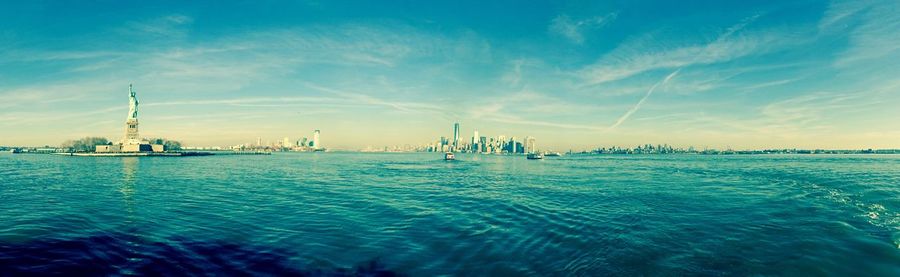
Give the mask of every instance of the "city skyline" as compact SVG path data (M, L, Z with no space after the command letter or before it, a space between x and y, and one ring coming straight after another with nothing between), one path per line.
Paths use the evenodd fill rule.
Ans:
M361 149L371 145L422 145L442 136L455 137L448 127L460 122L458 143L471 144L469 134L532 136L542 149L591 150L599 146L655 144L734 149L800 148L809 149L900 149L900 108L900 69L893 65L900 57L900 18L897 1L827 1L768 3L723 2L695 4L640 1L625 3L481 3L476 11L467 4L433 4L422 6L344 2L308 2L253 5L218 3L228 9L210 9L211 3L183 3L177 8L116 3L14 3L0 10L0 114L0 145L58 145L65 140L88 136L122 137L122 116L128 109L122 88L132 82L141 94L141 136L170 138L194 146L225 146L251 142L260 137L273 141L309 136L309 131L322 129L327 136L326 148Z

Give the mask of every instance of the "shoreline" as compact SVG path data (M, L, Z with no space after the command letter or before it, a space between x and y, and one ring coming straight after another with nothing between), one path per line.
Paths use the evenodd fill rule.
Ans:
M117 152L115 153L45 153L48 154L64 156L87 157L177 157L200 156L227 155L271 155L271 152L236 152L232 153L200 152ZM45 154L43 153L34 153L37 154ZM19 155L23 153L15 153Z

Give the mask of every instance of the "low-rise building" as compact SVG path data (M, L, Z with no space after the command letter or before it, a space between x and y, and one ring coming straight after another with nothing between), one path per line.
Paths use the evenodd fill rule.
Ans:
M96 145L95 148L95 152L102 153L118 152L122 152L122 146L118 144L108 144L106 145Z

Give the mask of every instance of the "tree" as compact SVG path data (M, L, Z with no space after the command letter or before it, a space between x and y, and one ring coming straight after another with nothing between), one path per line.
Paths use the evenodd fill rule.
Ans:
M63 148L67 148L74 152L91 152L95 151L95 145L104 145L109 144L108 139L101 137L85 137L80 139L74 140L69 140L65 142L60 146Z
M164 145L164 148L168 151L182 150L182 144L178 141L170 140L163 138L155 138L148 141L152 144L159 144Z

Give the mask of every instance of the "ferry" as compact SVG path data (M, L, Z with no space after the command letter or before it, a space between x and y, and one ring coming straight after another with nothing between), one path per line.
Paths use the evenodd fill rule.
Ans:
M544 157L544 155L540 153L530 153L528 154L527 154L526 158L530 160L534 160L543 159Z
M446 160L455 160L455 157L453 153L451 152L446 152L444 158Z
M562 156L562 154L558 152L549 152L551 153L546 153L545 156L550 157L555 157Z

